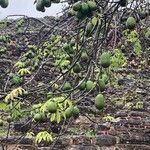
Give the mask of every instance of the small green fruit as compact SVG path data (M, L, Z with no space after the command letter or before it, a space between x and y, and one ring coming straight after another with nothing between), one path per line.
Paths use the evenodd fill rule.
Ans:
M86 82L84 80L79 87L80 90L85 90L86 86ZM79 82L79 84L80 84L80 83Z
M88 1L87 3L91 11L92 11L96 10L97 6L95 2L93 1Z
M82 7L81 2L82 1L79 1L73 4L73 10L76 11L80 11Z
M108 83L109 77L108 78L107 74L103 74L102 77L102 79L105 83L106 85Z
M103 95L102 94L98 94L95 99L95 106L98 110L102 110L104 107L105 103L105 99Z
M79 63L76 63L74 67L73 68L73 72L76 73L80 73L81 69L81 67Z
M86 14L89 13L90 9L88 4L85 2L82 3L82 8L81 9L82 13Z
M36 113L34 116L34 121L39 122L43 122L46 118L44 113Z
M126 26L127 28L132 30L133 29L136 27L136 21L134 17L129 17L126 22Z
M91 33L93 28L93 24L90 22L89 21L86 27L86 31L85 29L86 33L86 37L87 36Z
M86 82L86 90L88 91L92 91L90 90L94 89L95 85L94 82L89 80L89 81Z
M80 111L78 107L76 105L73 109L73 115L74 117L78 117L80 113Z
M34 115L34 119L36 122L41 121L41 115L42 114L38 113Z
M101 64L103 68L108 68L110 66L111 62L111 56L109 52L104 52L100 57L100 64Z
M57 104L55 102L51 101L52 102L48 102L46 106L49 113L56 113L57 109Z
M103 92L104 91L106 87L105 88L105 83L103 79L99 79L98 82L99 87L101 92Z
M73 114L73 107L68 107L65 111L65 113L66 119L70 118Z
M75 15L76 15L76 17L80 20L84 18L85 16L81 11L77 11Z
M66 91L71 89L72 88L70 83L68 82L66 82L63 87L63 91Z
M85 62L88 61L89 58L86 52L83 52L81 55L81 60Z

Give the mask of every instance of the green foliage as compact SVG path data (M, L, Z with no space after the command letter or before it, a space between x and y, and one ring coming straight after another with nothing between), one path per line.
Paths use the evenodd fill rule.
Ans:
M75 111L73 105L71 101L72 100L67 99L64 97L53 97L51 98L44 103L40 103L32 106L32 109L31 114L37 115L38 121L40 121L42 120L40 119L44 117L41 117L40 113L45 113L47 117L48 118L49 118L51 122L55 122L60 123L60 122L63 118L66 119L71 117L72 115L77 116L77 115L79 112L75 106ZM51 109L52 111L51 106L55 103L56 106L57 104L57 110L56 108L54 113L54 110L52 113ZM49 112L49 108L50 106L50 110Z
M18 75L22 76L31 75L31 70L30 72L28 68L23 68L18 71Z
M8 105L6 103L2 102L0 102L0 111L4 111L8 110Z
M6 50L5 48L1 47L0 48L0 56L3 54L5 54Z
M8 40L7 36L3 35L0 35L0 42L2 42L6 43Z
M9 110L11 110L11 116L12 120L17 120L21 117L23 117L22 114L23 116L21 109L21 102L15 101L13 103L12 101L9 105ZM24 113L24 115L25 115L25 114Z
M112 53L114 53L112 57L111 58L111 64L110 68L113 70L116 70L122 67L127 63L127 59L121 51L122 50L116 49L114 49L114 52Z
M19 22L18 20L16 25L18 28L22 26L25 22L25 20L24 19L20 19Z
M113 122L115 118L108 114L108 115L102 118L103 122Z
M63 70L64 69L70 65L70 61L68 60L65 59L67 58L61 58L63 59L56 60L55 65L56 66L61 69Z
M136 109L143 109L144 107L144 103L142 101L138 101L138 103L137 101L134 107Z
M4 20L1 20L0 23L0 29L3 29L7 27L7 22L4 18Z
M140 36L141 32L137 27L137 31L132 30L136 27L136 19L132 17L127 18L126 26L128 29L124 31L125 37L123 36L122 31L124 27L118 20L120 17L120 11L117 6L125 7L127 4L127 0L121 0L115 3L112 8L105 2L105 6L97 1L71 1L69 8L72 8L69 16L62 16L59 22L55 17L52 27L42 19L34 19L37 24L39 32L39 36L32 38L32 33L34 33L36 29L32 31L29 24L28 24L25 38L15 34L15 36L11 35L12 45L9 43L9 36L5 35L0 35L0 41L1 45L0 52L0 56L4 57L7 55L14 60L9 67L4 70L4 75L8 75L8 81L7 76L2 79L2 84L5 82L3 91L7 94L4 100L5 103L0 103L0 110L7 113L7 124L11 122L14 123L20 119L32 118L32 124L44 127L49 127L50 124L56 125L64 125L68 122L67 119L76 119L80 114L80 107L84 102L88 104L93 103L93 99L95 96L95 108L100 111L105 110L105 98L103 94L98 94L96 93L105 91L104 93L108 94L113 84L117 85L117 81L113 81L119 76L114 72L127 64L128 56L129 53L132 48L137 56L141 56L144 37ZM45 128L44 131L37 133L29 133L29 137L36 138L37 143L45 142L52 143L54 135ZM36 0L35 2L37 11L44 12L46 7L50 7L52 3L59 3L61 0ZM138 109L144 109L144 103L140 101L134 103L132 102L126 103L127 108ZM21 19L16 23L16 27L24 27L29 19ZM110 115L107 115L101 119L105 122L113 122L115 118ZM90 138L95 136L94 130L88 130L82 134ZM23 46L21 41L25 41L26 49L20 52L19 46ZM146 39L149 38L149 28L146 29L145 35ZM143 71L148 64L148 60L143 61ZM140 22L139 25L142 25L142 32L146 22ZM121 42L121 46L116 45L119 39ZM90 102L85 102L87 96L90 100ZM67 32L63 32L67 24ZM10 51L13 46L17 48ZM114 50L114 46L120 47ZM125 49L124 53L119 49ZM29 93L26 93L25 89L27 89ZM109 89L106 91L106 85ZM106 51L111 48L110 52ZM67 8L63 11L67 12ZM124 9L122 9L122 13L124 13ZM12 75L8 74L12 71ZM34 41L34 38L39 39ZM100 54L102 55L98 58L97 58ZM19 59L16 61L17 56ZM131 15L133 13L129 11ZM108 14L111 14L109 18ZM124 105L124 100L122 104Z
M23 78L17 75L13 75L11 79L12 84L14 84L18 86L20 86L23 82Z
M14 89L8 94L7 95L4 100L4 102L8 103L14 100L16 100L14 99L18 97L19 96L23 96L21 95L25 94L26 91L21 87L19 87Z
M19 69L23 68L27 65L23 62L19 61L17 62L16 62L14 66Z
M49 143L53 141L52 133L48 133L47 131L44 131L40 132L37 134L35 139L36 143L41 143L43 141Z
M139 38L139 33L138 35L137 31L133 30L135 31L132 31L128 33L128 31L125 31L125 35L127 36L127 41L132 43L134 51L137 56L140 56L142 52L142 48L140 39Z
M89 129L84 133L86 137L91 138L95 138L96 137L96 133L92 130Z
M87 3L91 11L92 11L96 10L97 6L97 4L93 1L87 1Z

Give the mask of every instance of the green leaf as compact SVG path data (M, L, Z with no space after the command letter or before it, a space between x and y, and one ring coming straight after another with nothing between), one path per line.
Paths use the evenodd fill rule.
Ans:
M6 103L2 102L0 102L0 109L1 111L6 110L8 109L8 105Z
M61 119L61 115L59 111L56 112L56 117L57 123L60 123Z
M56 117L56 113L53 113L51 116L51 120L50 118L51 122L54 122Z
M93 17L92 19L92 23L94 27L96 26L98 22L98 18L97 17Z

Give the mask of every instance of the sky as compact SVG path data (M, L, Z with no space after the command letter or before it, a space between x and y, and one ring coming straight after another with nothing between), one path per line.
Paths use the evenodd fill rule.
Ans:
M57 14L57 13L61 12L62 9L64 5L60 4L51 4L53 5L49 8L46 8L46 10L43 14L43 12L38 12L35 7L35 5L33 5L34 1L35 0L9 0L9 5L8 7L4 9L0 7L0 19L4 19L6 16L11 15L26 15L31 17L35 17L39 18L37 17L52 16L56 16ZM59 13L58 15L60 15Z

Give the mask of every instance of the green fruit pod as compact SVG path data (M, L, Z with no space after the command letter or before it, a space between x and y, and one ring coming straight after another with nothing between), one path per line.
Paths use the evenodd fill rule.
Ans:
M86 83L86 90L88 91L92 91L90 90L94 89L95 86L93 81L88 80Z
M76 73L80 73L81 69L81 67L79 63L76 63L74 67L73 68L73 72Z
M91 11L92 11L96 10L97 6L95 2L93 1L88 1L87 3Z
M93 25L91 22L87 22L89 23L86 25L86 36L90 35L90 34L92 31L94 26Z
M73 107L71 106L69 107L65 110L65 116L67 120L69 118L72 117L73 113Z
M103 55L100 56L100 64L101 64L103 68L108 68L111 64L111 54L109 52L105 52L101 54Z
M66 91L71 89L72 88L70 83L68 82L66 82L63 87L63 91Z
M129 17L126 22L126 26L127 28L132 30L133 29L136 27L136 21L134 17Z
M39 122L42 121L42 115L39 113L38 113L34 115L34 120L35 122Z
M81 2L79 1L75 3L74 3L72 8L73 8L74 11L80 11L82 7Z
M56 113L57 109L57 105L56 102L50 101L52 102L48 102L46 106L47 107L47 111L50 113Z
M101 92L103 92L105 89L106 88L105 83L103 79L99 79L98 82L99 87Z
M84 81L83 82L81 81L79 84L80 84L79 89L82 91L82 90L85 90L86 87L86 82ZM82 83L81 83L82 82Z
M105 99L103 95L102 94L98 94L95 99L95 106L98 110L102 110L104 107L105 103Z
M82 13L87 15L90 11L90 9L87 3L85 2L82 3L82 8L81 9Z
M73 115L74 117L78 117L80 113L80 111L78 107L76 106L74 107L73 108Z

